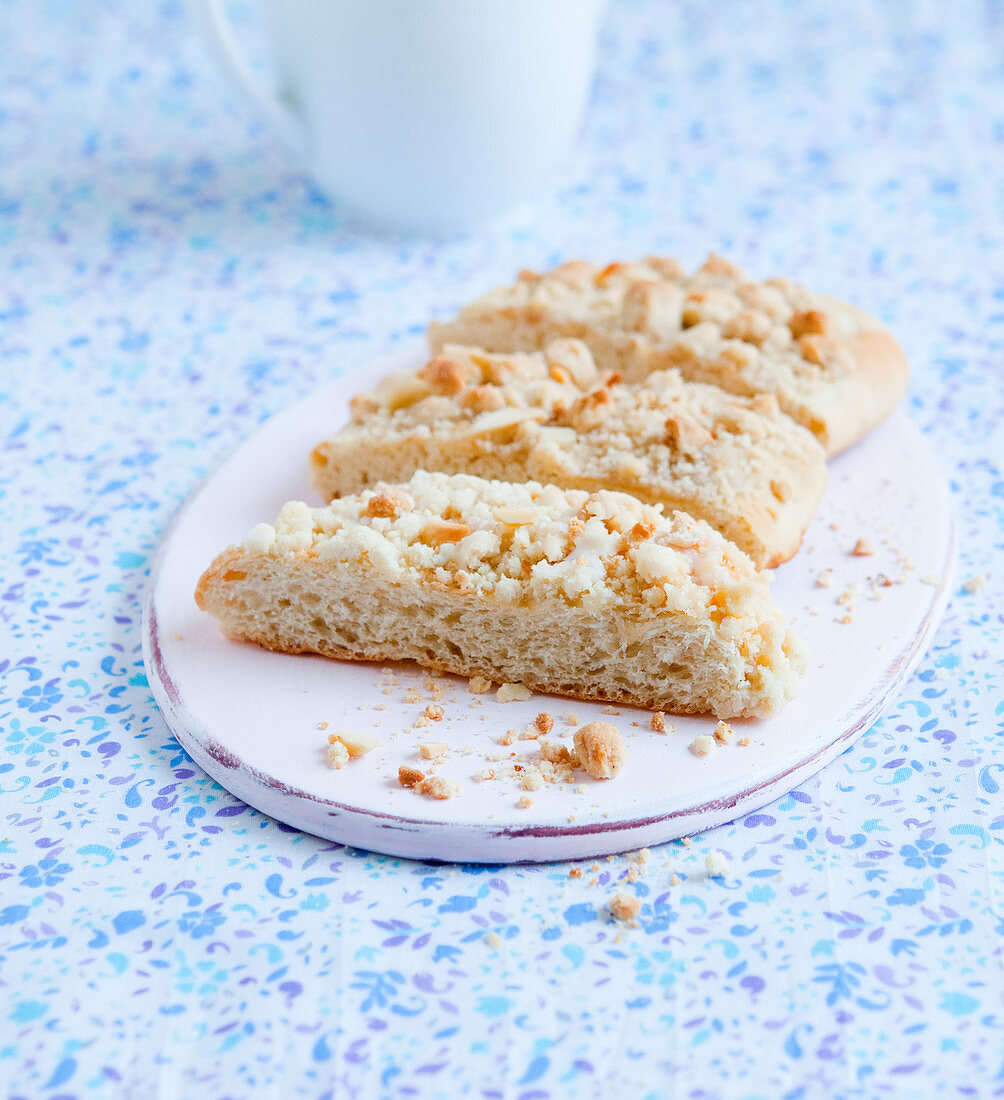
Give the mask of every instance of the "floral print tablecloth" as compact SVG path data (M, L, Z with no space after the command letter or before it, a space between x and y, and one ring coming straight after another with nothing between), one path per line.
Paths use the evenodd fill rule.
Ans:
M0 1097L479 1097L828 1098L1004 1095L1004 696L1002 692L1004 303L1004 18L996 5L881 2L750 4L614 0L603 35L600 71L583 138L552 193L474 236L435 242L366 235L346 224L215 71L185 4L0 0L0 1087ZM762 276L782 272L873 308L899 335L915 366L909 405L952 481L962 554L951 606L928 654L883 719L823 773L761 811L637 861L618 857L573 879L569 865L498 867L420 864L353 851L295 832L241 804L197 770L154 707L141 658L141 601L150 563L173 512L204 475L268 415L524 267L665 251L697 264L713 248ZM610 924L603 906L616 889L642 899L637 927ZM255 5L234 9L253 52L261 47ZM703 861L712 849L729 856L732 877L709 879Z

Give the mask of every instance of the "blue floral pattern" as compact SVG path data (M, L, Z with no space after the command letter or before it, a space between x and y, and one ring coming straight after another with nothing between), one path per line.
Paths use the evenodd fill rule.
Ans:
M800 0L778 6L613 0L589 122L552 195L471 237L429 243L361 235L325 200L215 71L183 3L0 3L4 64L0 80L0 702L0 1094L8 1098L177 1097L473 1097L512 1100L601 1096L740 1100L1004 1095L1004 910L1003 474L1004 291L1000 286L1004 125L1000 14L975 0L944 7L873 0L836 5ZM141 601L150 563L173 511L205 474L268 415L524 266L667 251L695 263L710 247L765 275L780 271L872 306L902 338L915 366L909 406L950 475L958 506L961 559L956 592L932 648L886 716L825 771L761 811L638 860L513 867L420 864L343 848L289 829L241 804L192 765L155 710L141 658ZM604 906L617 890L641 899L636 926L611 924ZM713 848L730 858L733 875L709 879L703 859ZM262 44L252 6L235 12L254 53Z

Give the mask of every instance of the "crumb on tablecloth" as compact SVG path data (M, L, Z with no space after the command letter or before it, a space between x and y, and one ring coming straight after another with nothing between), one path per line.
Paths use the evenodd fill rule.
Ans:
M731 864L725 856L716 851L713 851L705 857L705 869L708 877L717 878L727 878L731 873L732 869Z
M641 908L641 900L636 896L618 893L609 900L608 907L611 915L615 920L625 922L630 921L636 918Z

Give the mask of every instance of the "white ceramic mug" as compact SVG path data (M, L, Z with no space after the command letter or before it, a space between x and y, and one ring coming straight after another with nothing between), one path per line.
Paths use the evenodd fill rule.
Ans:
M523 201L553 174L572 143L591 84L598 26L605 0L266 0L266 19L278 88L275 94L261 86L247 67L225 17L222 0L201 0L204 20L226 69L303 156L322 187L354 212L377 224L421 232L451 232L469 228Z

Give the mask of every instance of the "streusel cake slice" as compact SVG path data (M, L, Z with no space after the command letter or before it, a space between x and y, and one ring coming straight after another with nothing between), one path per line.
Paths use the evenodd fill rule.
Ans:
M843 450L883 419L903 396L909 378L904 351L878 321L853 306L812 292L783 277L757 283L734 265L714 255L692 277L674 260L660 257L602 266L581 261L568 262L544 274L524 272L512 286L499 288L462 309L453 322L430 325L429 340L436 351L449 342L475 345L498 352L539 350L558 337L576 337L587 341L601 369L621 372L626 382L639 381L664 368L677 367L689 381L713 383L737 395L774 394L782 410L812 432L831 455Z
M794 695L807 663L804 648L769 597L767 579L742 552L706 524L678 512L669 517L625 494L491 481L469 476L419 472L403 485L382 485L315 510L298 501L285 505L275 526L258 525L242 543L221 553L200 579L195 598L229 636L281 651L369 661L408 659L441 671L527 685L535 690L683 713L712 713L722 717L759 717L775 711Z
M588 348L578 340L560 340L539 353L492 355L478 349L449 345L421 369L392 376L370 393L353 398L351 424L313 450L312 482L325 499L359 491L379 481L404 481L419 468L519 482L532 480L572 489L623 491L670 511L677 509L708 522L752 557L757 566L773 567L794 555L826 483L825 453L812 434L781 413L773 396L737 397L711 385L685 382L677 370L657 372L643 386L620 383L616 376L599 374Z

